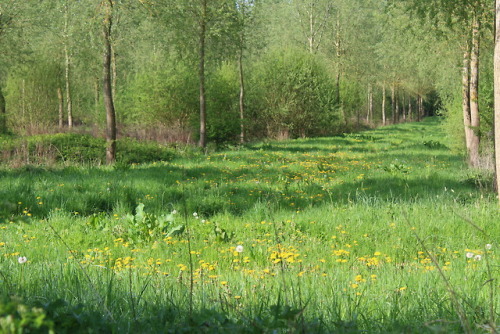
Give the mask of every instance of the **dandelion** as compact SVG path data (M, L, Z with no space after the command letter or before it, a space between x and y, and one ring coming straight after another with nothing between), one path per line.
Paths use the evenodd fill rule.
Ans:
M471 252L467 252L466 255L467 259L468 257L469 259L474 257L474 254Z
M19 264L23 264L27 262L27 258L23 256L22 257L18 257L18 262Z
M486 250L491 250L492 246L492 244L486 244L485 247Z
M239 246L236 246L235 251L239 253L242 253L244 249L245 248L241 245L237 245Z
M482 259L481 255L478 254L474 256L474 260L476 261L480 261Z
M174 209L174 210L170 213L174 215L178 213L177 210Z
M193 218L194 216L197 220L199 218L198 215L197 211L196 213L195 211L193 214Z

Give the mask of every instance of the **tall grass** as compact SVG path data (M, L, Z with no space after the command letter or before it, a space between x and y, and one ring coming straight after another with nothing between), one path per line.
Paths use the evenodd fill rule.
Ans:
M133 165L129 168L35 168L1 171L0 214L6 222L0 225L0 329L24 327L61 332L258 332L348 332L498 332L498 257L499 213L493 193L477 184L469 172L463 168L463 158L452 154L436 119L424 123L400 125L342 137L262 143L208 155L194 155L167 163ZM22 255L27 257L27 263L17 263Z

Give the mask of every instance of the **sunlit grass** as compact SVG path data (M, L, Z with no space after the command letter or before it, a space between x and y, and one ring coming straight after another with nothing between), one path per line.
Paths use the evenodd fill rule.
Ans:
M336 332L436 332L463 332L457 307L440 273L448 279L472 329L493 327L500 306L498 296L490 291L498 286L498 259L499 212L492 193L478 188L463 167L462 158L451 153L435 119L422 124L406 124L343 137L265 143L208 155L196 155L166 164L134 165L130 169L94 168L36 168L1 171L1 205L6 222L0 225L0 291L5 303L12 295L20 296L25 305L39 305L61 331L84 331L88 327L98 331L140 332L189 331L268 332L277 331ZM145 211L136 207L143 202Z

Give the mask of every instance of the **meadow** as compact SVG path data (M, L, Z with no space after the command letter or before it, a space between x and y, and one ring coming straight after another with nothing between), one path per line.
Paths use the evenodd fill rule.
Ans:
M437 118L431 118L419 123L402 124L338 137L262 142L206 154L187 152L168 162L109 166L58 165L0 168L0 332L5 333L198 333L479 333L498 332L500 301L498 294L500 213L488 173L466 169L463 156L453 152Z

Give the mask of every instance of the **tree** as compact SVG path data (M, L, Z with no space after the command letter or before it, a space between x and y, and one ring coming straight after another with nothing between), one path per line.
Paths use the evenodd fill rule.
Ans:
M117 135L115 110L112 89L111 67L112 47L112 40L111 40L113 24L113 11L114 5L113 0L105 0L101 3L103 14L102 28L103 36L103 95L106 112L106 140L107 144L106 153L106 160L108 164L114 163L116 159L116 143Z
M495 6L495 33L494 56L494 133L495 161L495 173L496 187L499 203L500 201L500 0L496 0Z

